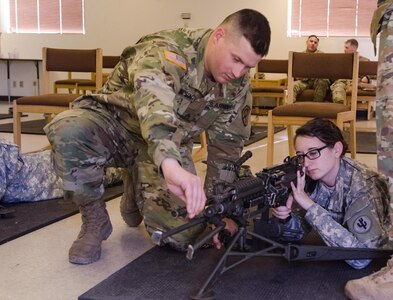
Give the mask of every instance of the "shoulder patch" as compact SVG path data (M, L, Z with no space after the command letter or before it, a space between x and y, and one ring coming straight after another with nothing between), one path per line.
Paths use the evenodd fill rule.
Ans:
M177 54L173 52L169 51L165 49L164 51L164 55L166 59L167 60L175 64L185 70L186 70L186 62L184 58Z
M363 234L361 233L366 233L371 230L372 224L371 218L368 218L370 217L366 215L362 215L355 219L353 226L354 229L356 233Z
M246 127L248 124L249 116L251 112L251 110L250 106L246 105L243 109L241 113L242 121L244 126Z

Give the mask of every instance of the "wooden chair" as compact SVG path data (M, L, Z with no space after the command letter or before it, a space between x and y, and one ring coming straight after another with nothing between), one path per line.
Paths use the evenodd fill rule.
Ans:
M264 122L260 116L264 114L266 115L269 109L261 108L260 101L260 97L264 97L275 98L277 106L283 103L287 92L287 82L288 60L262 59L257 65L254 79L251 80L253 103L252 114L253 115L252 122L253 125L262 123L266 124L266 119ZM267 79L265 74L275 74L276 76L280 74L284 77L273 79L274 78Z
M365 109L367 112L367 120L370 120L372 116L373 106L374 101L375 103L376 97L376 86L370 83L369 84L363 83L358 83L357 100L357 109ZM378 63L377 61L359 61L359 77L368 76L375 79L377 75ZM347 93L347 97L351 97L351 92L350 89Z
M89 79L73 78L73 72L67 72L67 79L64 79L56 80L53 85L54 87L54 93L59 93L59 89L68 89L68 93L72 94L73 93L79 94L78 91L78 85L82 83L94 83L95 81L95 74L93 73L90 74L91 78Z
M204 130L200 135L200 140L201 148L200 148L192 155L193 163L198 162L203 159L207 157L207 147L206 134Z
M286 105L279 106L268 112L267 168L273 165L274 142L274 127L280 125L287 126L289 153L291 156L295 155L293 140L293 126L300 126L312 119L317 117L332 120L342 131L344 128L344 123L349 124L350 138L349 144L352 158L356 158L356 114L358 79L358 70L359 62L357 53L350 54L332 53L322 53L314 54L295 52L289 52L288 77L288 95ZM349 79L353 82L351 89L352 95L347 103L341 104L325 102L294 102L293 98L294 94L293 92L294 78L329 78L333 80L338 79Z
M51 115L60 113L65 110L69 109L70 103L81 95L75 94L50 94L50 78L51 72L66 72L70 71L79 72L95 72L97 75L96 86L101 88L102 68L102 48L89 50L81 49L65 49L43 48L42 53L42 94L37 96L29 96L19 98L13 101L13 129L14 143L21 146L21 119L22 113L41 113L46 115L49 122Z
M81 71L72 70L67 72L67 79L62 79L54 81L53 85L54 87L54 93L59 93L59 89L68 89L68 93L73 93L80 94L79 88L77 88L81 85L88 86L92 86L92 90L94 90L95 84L96 73L94 72L84 72L86 73L90 73L90 79L80 78L74 78L73 75L78 72L80 73Z
M90 91L95 92L97 91L95 83L95 75L94 73L93 79L88 81L83 81L79 82L76 89L78 93L86 94L86 91ZM112 69L117 65L120 60L120 56L103 56L103 69ZM109 75L109 73L104 73L103 71L102 76L102 83L103 85L106 81Z

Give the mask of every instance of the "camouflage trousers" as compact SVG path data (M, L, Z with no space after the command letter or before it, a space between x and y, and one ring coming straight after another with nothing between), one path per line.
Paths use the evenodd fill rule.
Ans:
M61 179L53 172L53 168L50 157L50 152L46 151L28 154L21 154L18 146L1 139L0 140L0 200L7 203L22 202L29 202L38 201L56 198L63 196L63 187Z
M56 172L63 178L64 190L72 195L72 200L79 205L84 205L102 198L104 191L102 176L104 168L109 166L125 168L131 177L132 189L125 188L123 196L125 201L136 201L139 209L144 218L145 226L150 234L156 230L167 230L181 225L189 221L184 218L172 218L171 210L184 206L184 202L171 193L167 187L164 180L160 175L157 167L147 153L147 145L138 135L130 132L103 107L98 103L88 100L85 107L75 108L57 115L54 119L45 129L49 140L52 145L52 149ZM175 248L181 250L185 250L189 244L193 242L205 228L202 226L196 226L191 229L178 234L165 241ZM181 147L182 163L184 168L196 174L195 168L191 158L192 147ZM131 195L127 191L136 191Z
M347 80L337 79L330 87L332 94L332 99L334 103L338 103L342 104L344 103L346 99L347 81Z
M294 85L294 99L297 99L298 95L300 95L304 90L309 89L315 89L313 101L318 102L322 102L325 100L328 90L329 92L330 80L326 79L304 79L302 80L297 80Z
M51 151L47 150L43 151L22 154L18 146L0 138L0 201L8 203L21 202L32 202L46 200L63 197L63 183L60 177L55 173L51 156ZM109 186L122 181L123 174L123 170L119 168L106 168L104 178L104 185Z
M378 70L377 82L376 103L376 116L377 138L377 160L379 172L393 179L393 71L393 14L391 14L388 22L383 22L380 35Z

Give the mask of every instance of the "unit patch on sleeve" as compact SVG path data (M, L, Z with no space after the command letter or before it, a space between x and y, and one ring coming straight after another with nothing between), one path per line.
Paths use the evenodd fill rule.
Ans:
M354 222L353 227L356 233L364 233L368 232L371 228L372 224L371 218L366 215L362 215L364 216L359 216Z
M246 105L243 109L241 113L242 115L242 121L244 126L246 127L248 124L249 117L251 110L250 106Z
M186 62L184 58L177 54L173 52L169 51L165 49L164 51L164 55L166 59L167 60L175 64L185 70L186 70Z

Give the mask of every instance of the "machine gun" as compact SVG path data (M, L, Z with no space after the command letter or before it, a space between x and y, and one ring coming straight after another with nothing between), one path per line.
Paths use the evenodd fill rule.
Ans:
M165 232L155 231L152 235L152 241L159 246L164 242L166 238L202 223L211 224L215 227L210 233L203 237L193 245L189 245L186 257L191 260L197 250L208 242L215 234L219 234L221 240L225 242L226 250L213 271L196 294L191 296L192 299L214 299L212 287L218 276L239 264L255 256L282 256L289 261L302 260L334 260L359 259L389 257L393 252L389 250L383 250L319 246L288 244L283 244L268 238L256 232L249 232L246 228L249 224L249 220L257 216L267 219L270 207L284 206L291 191L291 182L296 183L298 171L302 172L302 165L298 157L287 157L282 164L267 168L255 174L239 175L243 163L253 155L248 150L236 163L228 168L235 173L235 180L231 183L217 185L212 196L208 198L207 205L202 213L202 216L191 220L185 224ZM225 233L225 218L230 218L238 224L238 231L232 238ZM261 249L251 249L246 236L250 236L264 245ZM172 217L185 217L187 213L186 208L182 207L172 211ZM230 264L227 260L230 255L238 259Z

